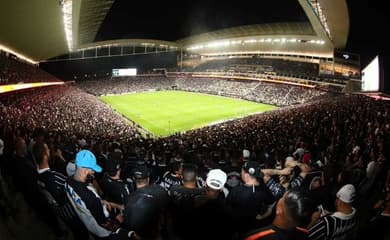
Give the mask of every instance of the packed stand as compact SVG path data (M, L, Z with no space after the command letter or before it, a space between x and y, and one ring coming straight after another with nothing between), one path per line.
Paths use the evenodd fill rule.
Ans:
M123 136L132 137L137 137L138 135L136 128L131 126L128 121L123 118L112 109L100 101L94 96L86 93L76 88L68 86L58 86L54 87L37 88L18 94L12 93L2 97L0 101L0 119L2 123L6 123L15 126L23 126L32 129L37 126L41 126L50 130L65 133L67 137L81 135L89 136L91 138L99 137L112 138Z
M0 85L4 85L21 83L44 82L54 82L61 81L52 75L40 69L36 66L31 65L31 64L23 62L16 57L9 53L0 50Z
M317 89L313 89L290 85L269 83L260 81L237 80L214 78L197 78L185 77L172 78L160 77L131 77L129 78L108 78L84 81L77 82L76 86L85 91L97 96L111 94L119 94L135 92L140 92L150 90L162 90L173 89L196 92L235 97L258 102L280 106L288 106L307 102L314 98L318 98L327 92Z
M202 63L193 69L186 69L186 71L195 72L205 72L209 71L214 72L232 72L236 73L249 72L259 74L265 74L274 73L278 75L284 76L297 77L302 78L307 76L310 77L315 77L319 75L319 69L318 64L279 59L272 59L252 57L250 58L239 58L219 59L209 60L206 62Z
M320 100L215 125L160 139L144 139L117 114L100 102L96 97L69 86L45 88L1 98L0 154L2 191L7 188L21 193L27 204L57 237L63 234L57 218L65 221L76 218L78 229L68 221L66 228L73 233L76 239L83 239L86 233L95 239L264 239L356 239L360 232L370 231L376 239L385 239L390 214L389 191L389 150L390 140L389 103L362 96L342 96ZM12 217L12 194L3 194L0 203L4 208L3 215ZM51 180L47 175L61 179L53 189L47 187ZM52 205L52 199L35 192L50 192L59 205ZM61 213L70 205L74 211L68 217Z
M156 90L165 89L170 87L174 85L174 81L168 78L164 77L108 77L103 79L92 80L78 81L76 84L77 87L85 91L98 96L110 94L119 94L133 92L140 92L150 90Z

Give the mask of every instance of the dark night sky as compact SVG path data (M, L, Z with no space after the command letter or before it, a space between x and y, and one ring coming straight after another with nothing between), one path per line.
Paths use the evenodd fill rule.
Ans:
M224 1L208 0L192 1L190 2L184 1L177 4L177 0L154 1L151 3L148 1L141 1L135 5L134 1L124 0L116 0L106 18L95 40L102 40L124 38L148 38L164 40L175 40L192 35L224 28L257 23L288 21L307 21L305 14L296 0L283 0L263 1L261 5L258 0ZM285 7L275 11L281 4Z
M284 0L262 1L257 0L225 1L207 0L177 2L176 0L154 1L140 1L116 0L97 34L96 41L126 38L147 38L163 40L175 40L195 34L236 26L249 24L279 22L284 21L308 21L297 0ZM385 12L384 0L372 0L368 1L352 0L347 0L350 17L350 31L347 45L345 51L361 54L361 67L366 66L368 62L378 54L384 55L385 38L383 33L390 17Z

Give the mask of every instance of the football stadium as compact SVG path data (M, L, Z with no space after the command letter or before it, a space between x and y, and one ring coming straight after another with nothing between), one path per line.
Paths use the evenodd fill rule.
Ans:
M146 3L121 0L22 0L0 2L0 238L10 240L29 239L78 240L171 239L175 240L208 239L252 240L259 239L365 239L368 232L373 239L389 239L390 205L390 104L384 72L384 55L378 54L366 63L361 53L348 51L352 7L347 0L277 0L267 3L257 3L245 0L239 3L192 2L173 7L167 2Z

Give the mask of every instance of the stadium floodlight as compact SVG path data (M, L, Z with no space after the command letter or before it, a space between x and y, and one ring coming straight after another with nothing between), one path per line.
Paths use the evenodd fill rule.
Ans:
M16 52L11 49L4 46L0 44L0 50L6 52L10 53L18 57L18 58L28 62L35 65L35 64L39 63L38 62L31 59L23 55Z
M73 43L72 24L72 0L64 0L62 6L63 19L64 27L65 34L68 48L70 50L74 49L73 48Z
M258 41L255 39L248 39L250 40L245 40L244 43L255 43Z
M202 45L196 45L192 46L186 49L189 50L194 50L203 49L204 46Z
M326 33L331 40L332 38L329 27L327 23L327 19L321 6L318 0L310 0L309 3L311 4L314 11L319 18L320 21Z
M208 43L206 46L210 48L215 47L219 47L228 46L230 45L230 41L224 40L226 41L217 41Z

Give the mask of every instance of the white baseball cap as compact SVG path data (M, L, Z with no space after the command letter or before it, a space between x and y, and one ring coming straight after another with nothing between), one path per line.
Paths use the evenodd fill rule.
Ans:
M246 149L244 149L243 152L243 157L245 158L249 158L250 156L250 151Z
M219 190L223 188L227 180L227 176L225 172L220 169L214 169L210 170L207 176L206 182L207 186L215 190Z
M351 203L355 200L356 192L355 187L351 184L346 184L348 185L344 185L337 193L336 196L342 201L346 203Z

